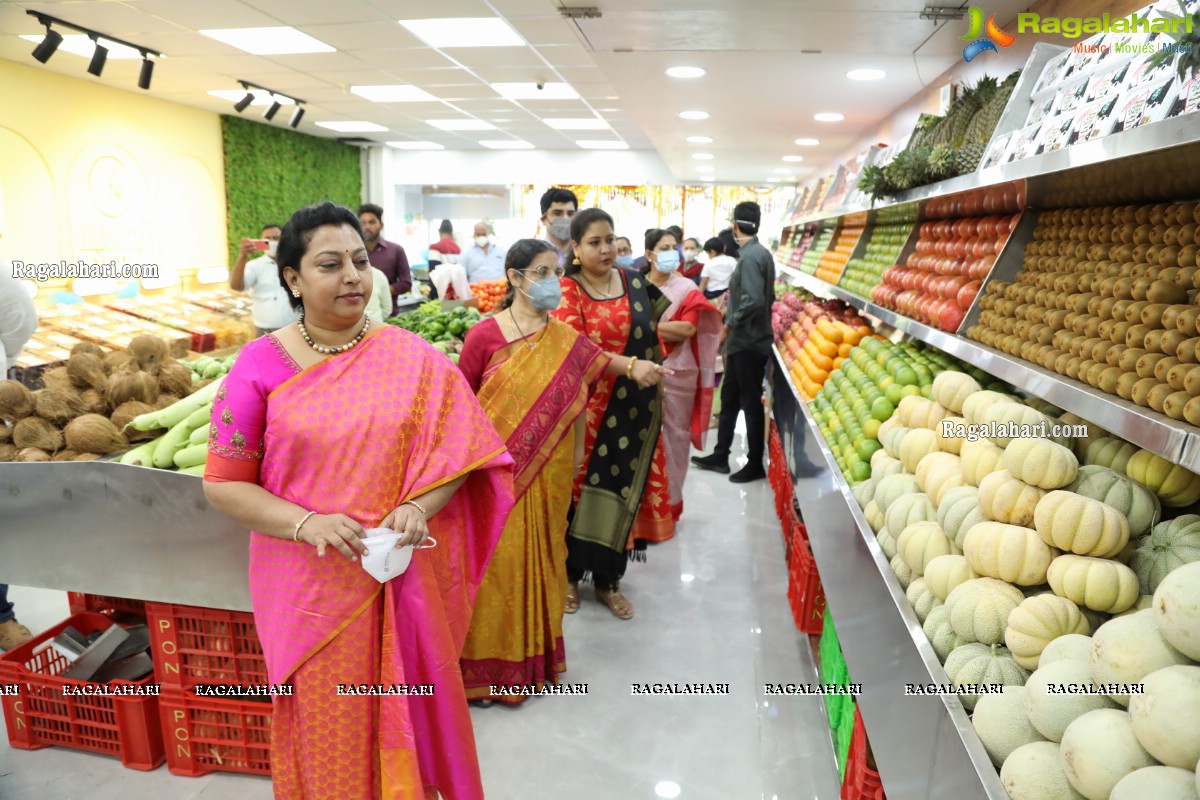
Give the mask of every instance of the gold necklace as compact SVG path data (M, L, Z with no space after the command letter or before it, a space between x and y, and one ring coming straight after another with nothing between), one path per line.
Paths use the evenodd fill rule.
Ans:
M298 321L298 327L303 339L313 349L319 353L327 355L335 355L350 350L362 341L370 325L370 319L365 316L363 326L355 337L349 342L341 346L329 347L315 343L308 332L304 324L304 316L302 311Z
M549 322L549 314L547 314L540 333L535 341L530 342L519 325L512 307L508 308L513 323L524 342L531 350L535 348L544 334Z
M602 295L604 299L612 299L615 295L608 292L597 289L593 283L588 279L584 278L585 272L581 269L579 275L593 292L597 294ZM607 281L606 288L611 286L612 280L612 271L610 270Z

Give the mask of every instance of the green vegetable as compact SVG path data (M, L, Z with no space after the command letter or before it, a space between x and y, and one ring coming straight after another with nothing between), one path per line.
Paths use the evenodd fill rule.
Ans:
M176 451L184 447L192 431L197 427L206 423L211 415L211 408L203 407L194 411L191 415L172 426L164 436L159 439L153 455L153 465L159 469L171 468Z
M198 409L213 404L222 381L216 380L206 386L166 408L138 416L129 423L130 427L141 431L145 431L168 428L172 428Z
M203 476L205 471L206 466L204 462L194 466L183 467L177 470L179 473L183 474Z
M208 453L208 447L207 442L189 446L176 452L173 457L174 465L180 468L200 466L204 464Z
M129 451L120 457L119 463L131 465L135 465L152 466L153 455L159 440L163 437L159 437L150 441L144 443L136 448Z
M195 445L203 442L207 443L209 435L209 427L206 425L202 425L194 429L189 437L188 442L189 445Z

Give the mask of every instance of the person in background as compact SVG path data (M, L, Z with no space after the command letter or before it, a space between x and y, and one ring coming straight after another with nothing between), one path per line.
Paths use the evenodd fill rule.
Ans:
M681 227L677 225L666 226L665 230L673 235L676 240L676 250L679 251L682 259L682 252L683 232Z
M633 262L631 241L626 237L618 237L615 242L616 246L616 256L614 263L617 267L627 268L632 266Z
M719 232L717 236L725 245L725 249L724 254L736 260L739 256L739 246L731 228L727 228Z
M721 315L703 295L694 283L680 274L680 263L674 235L663 229L647 235L645 242L647 257L653 266L648 278L671 303L656 328L665 354L663 365L672 372L664 377L662 434L673 518L678 523L683 511L683 487L687 474L691 446L703 451L710 424L715 365L721 328Z
M439 240L429 246L429 268L431 272L435 266L442 263L457 263L461 250L458 244L454 240L451 220L443 219L439 227Z
M371 266L372 288L371 295L367 302L365 312L368 318L376 322L382 322L391 317L392 307L389 283L386 276L377 268Z
M643 275L647 275L650 269L649 262L644 254L634 259L630 267ZM657 228L649 228L644 231L643 239L654 232Z
M756 239L762 212L756 202L738 203L734 210L733 235L739 247L739 259L730 281L728 306L721 338L725 353L725 368L717 442L712 455L692 457L692 463L701 468L725 474L731 471L728 462L739 412L746 415L748 462L745 467L729 477L731 482L744 483L764 478L763 453L765 442L765 419L762 401L764 376L772 345L771 310L774 300L775 267L771 253Z
M409 292L412 287L412 276L406 253L401 245L382 239L383 222L382 221L383 209L377 205L368 203L360 206L357 213L362 227L371 265L381 270L388 279L392 301L392 306L389 316L396 311L395 297Z
M473 244L461 258L460 263L465 271L467 282L473 284L485 280L496 280L504 276L505 252L499 245L494 242L487 223L481 221L475 224L473 232Z
M578 210L578 199L572 191L556 187L552 187L543 194L540 200L540 207L542 214L540 221L546 232L546 240L555 246L562 266L566 265L570 242L571 221Z
M252 314L257 336L261 336L290 324L298 318L287 300L287 294L279 282L275 255L282 229L276 223L262 226L261 238L269 243L265 252L256 248L254 240L244 238L239 245L239 256L229 274L230 288L236 291L250 291L253 300ZM250 255L261 252L260 256L251 259Z
M683 241L681 250L682 262L679 272L680 275L699 285L704 264L699 260L700 244L696 238L688 238Z
M459 665L475 593L513 504L511 457L456 366L430 345L398 327L372 324L364 315L370 265L359 221L349 209L326 202L298 210L284 228L278 252L279 277L302 316L296 324L246 345L215 398L203 490L210 504L249 531L249 591L269 682L292 684L293 695L272 698L270 761L276 798L484 798L472 727ZM361 567L366 529L393 530L397 559L411 556L400 578L381 583ZM335 683L433 684L430 696L338 695Z
M0 260L0 361L5 367L5 375L14 367L23 348L38 327L38 321L33 301L20 281L12 277L11 263ZM13 603L7 600L8 585L0 584L0 651L10 650L32 639L32 632L16 619ZM0 419L0 427L8 424Z
M461 662L467 699L488 702L493 685L540 687L558 683L557 675L566 669L562 624L566 599L567 523L572 497L573 477L583 464L588 397L612 359L578 330L550 316L561 300L562 268L551 243L525 238L515 243L506 256L508 290L499 312L474 326L466 336L458 365L514 458L514 492L517 499L478 591ZM501 697L503 702L518 704L525 698L520 694Z
M655 363L661 354L654 326L668 303L659 290L631 269L614 268L615 242L612 217L600 209L586 209L573 218L571 234L573 255L562 282L563 301L553 315L585 335L613 357L606 378L589 397L584 469L575 476L573 512L568 533L568 584L565 611L572 614L579 608L579 582L590 572L598 599L619 619L631 619L635 611L618 586L630 557L643 561L647 542L669 539L674 531L661 435L661 405L657 386L664 371Z
M703 265L699 286L705 297L711 300L721 297L727 292L730 278L737 265L737 260L725 254L725 243L718 237L713 237L706 241L704 247L709 260Z

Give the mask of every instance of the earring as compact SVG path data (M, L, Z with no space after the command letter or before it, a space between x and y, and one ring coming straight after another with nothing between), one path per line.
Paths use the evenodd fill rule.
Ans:
M298 298L302 295L301 294L299 290L295 288L292 288L292 293L293 297Z
M577 266L581 264L580 260L578 256L575 256L572 263Z

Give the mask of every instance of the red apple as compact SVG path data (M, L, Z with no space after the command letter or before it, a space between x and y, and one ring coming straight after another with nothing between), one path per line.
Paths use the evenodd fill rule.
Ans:
M956 303L964 311L970 308L976 297L981 287L981 280L973 280L960 286L956 295Z
M947 301L939 313L938 326L941 330L948 332L956 332L961 325L964 317L963 311L953 302Z

